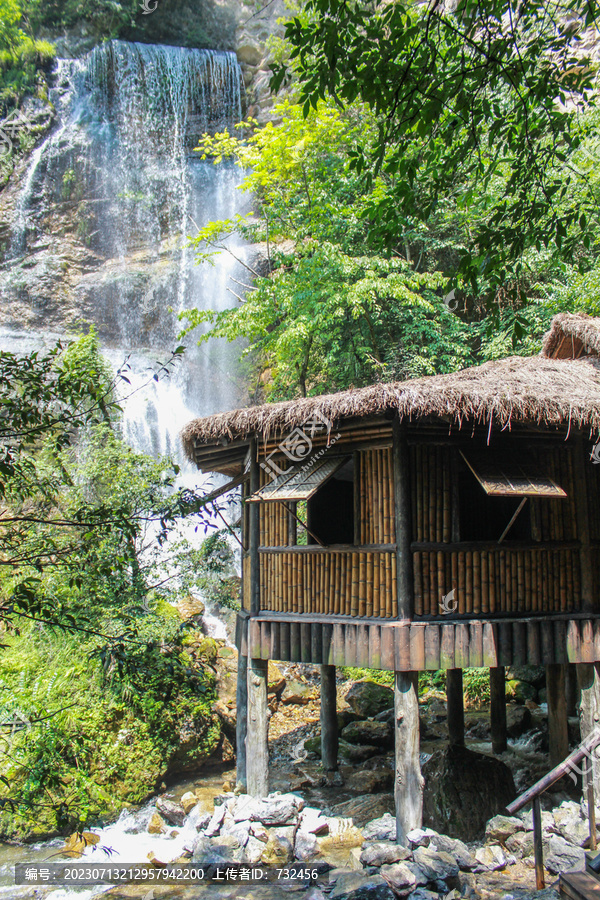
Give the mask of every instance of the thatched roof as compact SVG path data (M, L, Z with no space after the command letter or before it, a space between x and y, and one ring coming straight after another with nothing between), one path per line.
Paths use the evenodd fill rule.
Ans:
M591 355L596 356L600 355L600 318L594 318L584 314L575 314L564 313L555 316L552 321L551 330L545 335L541 352L543 356L559 359L577 359L583 356Z
M551 426L570 425L590 428L590 432L600 432L600 360L590 359L564 361L538 356L532 358L514 357L490 362L450 374L418 378L396 383L380 384L333 394L241 409L194 420L183 429L182 437L186 453L193 461L195 442L210 444L243 439L257 433L264 440L286 435L296 427L301 427L316 411L331 421L333 427L343 419L379 415L395 409L402 419L413 420L423 417L438 417L460 426L464 423L484 423L502 427L517 422Z

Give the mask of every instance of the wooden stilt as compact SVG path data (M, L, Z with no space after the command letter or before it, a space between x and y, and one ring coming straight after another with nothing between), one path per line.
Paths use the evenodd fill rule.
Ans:
M323 771L328 772L337 770L338 740L338 732L336 702L336 668L332 665L321 665L321 708L320 713L321 735L321 751Z
M422 823L423 795L424 780L421 774L419 755L420 751L418 693L418 672L395 672L395 762L396 766L395 787L396 825L397 843L406 844L406 834L414 828L420 827Z
M267 688L268 660L250 658L248 669L248 716L246 752L247 791L249 795L258 798L268 796L268 719Z
M464 709L463 686L463 672L461 668L454 668L446 670L447 715L449 742L452 745L464 745Z
M588 664L577 664L577 674L581 692L580 707L580 726L582 743L595 730L600 728L600 663L592 663ZM600 797L600 762L595 751L591 754L592 772L592 784L595 797Z
M246 755L247 722L248 706L247 665L247 657L239 652L238 659L236 694L236 786L241 792L245 792L247 787Z
M565 688L567 712L567 716L576 716L578 713L580 698L579 684L578 683L576 665L572 663L565 665Z
M547 695L550 763L552 769L565 759L569 752L565 684L565 666L561 664L546 665L546 683Z
M497 754L503 753L507 747L507 721L506 717L505 672L504 667L493 667L489 669L490 679L490 712L492 747L493 752Z

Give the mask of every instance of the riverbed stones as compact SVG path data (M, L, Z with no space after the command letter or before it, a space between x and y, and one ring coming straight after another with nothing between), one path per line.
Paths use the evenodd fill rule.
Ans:
M390 841L381 841L365 844L360 855L360 861L363 866L367 866L380 867L384 865L389 865L404 860L409 859L411 855L410 850Z
M389 687L367 680L355 682L345 696L346 701L357 714L366 717L372 716L389 709L394 705L394 697L393 692Z
M394 780L394 774L392 770L388 768L369 770L365 769L354 772L347 780L347 786L352 790L362 794L372 794L380 792L388 791L393 788Z
M387 723L368 719L366 720L353 722L349 724L342 730L341 737L346 741L352 744L367 745L374 745L380 747L392 746L394 738L391 726Z
M159 796L156 801L156 806L158 811L166 821L173 825L181 827L182 826L186 815L182 806L163 797Z
M260 821L264 825L281 826L291 824L297 824L300 813L304 807L305 803L301 797L291 794L271 795L263 800L258 801L257 809L252 812L251 819Z
M351 798L350 800L334 805L329 811L333 816L352 817L356 825L362 827L373 820L378 819L386 814L395 814L394 796L390 793L385 794L377 794ZM381 839L385 839L388 835L383 835ZM395 819L394 821L394 838L395 836Z
M493 871L505 868L511 860L514 862L514 857L510 857L499 844L489 844L485 846L478 848L475 853L476 860L482 868Z
M330 900L395 900L395 896L389 885L380 875L368 876L358 872L348 872L339 876L330 895Z
M487 822L485 830L485 840L489 843L499 843L504 844L509 837L518 832L525 830L525 826L520 818L501 815L497 815Z
M454 857L450 854L443 851L437 852L427 847L419 847L414 850L413 855L414 861L425 875L428 882L433 881L444 880L456 877L459 871L459 867Z
M406 862L398 862L397 863L382 866L381 870L381 875L391 887L395 893L401 896L406 896L412 892L417 886L418 882L418 878Z
M552 835L549 840L548 845L548 854L545 859L545 867L553 874L558 874L564 871L575 871L584 870L585 866L585 854L583 849L572 844L565 840L562 836L556 835Z
M261 856L261 860L264 865L276 867L280 866L284 866L293 860L294 856L294 828L282 829L271 829L266 845L263 845L263 851Z
M382 816L368 822L365 826L363 834L365 841L375 841L396 840L396 819L391 813L387 812Z
M154 812L152 815L147 828L149 834L162 834L166 832L166 824L162 817L157 813L159 812Z
M469 870L474 869L477 865L477 861L464 842L458 839L454 839L434 832L429 845L431 849L448 853L455 859L458 865L461 870Z
M189 791L182 795L180 803L186 816L190 813L193 808L198 804L198 799L194 793Z

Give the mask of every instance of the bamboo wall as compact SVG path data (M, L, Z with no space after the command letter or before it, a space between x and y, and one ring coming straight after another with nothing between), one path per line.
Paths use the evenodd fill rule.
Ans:
M394 494L391 447L363 451L357 454L358 462L358 477L360 504L359 511L360 544L364 545L373 544L389 544L395 541L394 509Z

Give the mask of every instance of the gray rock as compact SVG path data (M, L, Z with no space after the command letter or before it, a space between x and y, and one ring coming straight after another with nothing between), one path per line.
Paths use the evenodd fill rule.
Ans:
M433 849L446 852L456 859L457 864L461 870L469 870L474 869L477 865L477 861L464 842L457 839L450 838L445 835L441 835L434 833L429 846Z
M225 804L215 807L214 812L205 830L206 837L213 837L218 834L227 812L227 808Z
M229 810L236 822L256 820L256 816L259 810L259 801L244 794L243 794L231 801L229 806Z
M515 834L508 838L505 845L507 850L518 858L526 858L534 854L533 832L527 832L523 831Z
M302 798L294 794L282 794L280 795L270 795L265 799L257 802L256 809L251 812L251 819L254 821L259 821L266 825L272 826L294 824L298 822L299 815L305 804Z
M372 770L364 769L360 769L354 772L347 780L347 784L348 788L360 794L370 794L387 791L393 788L394 782L394 773L390 768Z
M502 869L508 864L509 856L499 844L489 844L476 850L475 856L479 864L483 869L492 870Z
M407 860L405 864L409 870L413 875L415 877L416 885L420 886L428 884L428 877L426 873L413 861Z
M459 872L459 867L454 857L449 853L442 851L437 852L428 847L419 847L414 850L413 857L414 861L427 877L428 881L444 880L457 876Z
M247 842L244 848L245 863L253 865L258 864L261 860L265 847L265 842L251 835L249 835Z
M357 714L364 716L374 716L383 711L391 708L394 704L394 697L393 692L390 688L371 681L366 680L354 683L346 695L346 701Z
M406 863L401 862L390 865L386 865L381 868L381 875L391 887L395 893L401 896L406 896L412 892L417 886L417 878Z
M196 827L197 831L201 831L205 829L208 825L212 818L210 813L204 813L199 816L196 823Z
M362 745L352 744L340 738L338 749L339 757L353 763L356 762L362 762L379 754L381 749L376 746L369 744Z
M310 859L317 854L318 848L317 837L312 833L301 828L296 833L294 845L294 855L297 860L304 861Z
M245 863L245 854L238 842L232 835L210 839L201 836L195 844L192 857L192 861L203 865L208 865L232 862Z
M407 833L406 838L410 847L413 848L423 846L429 846L432 838L437 833L430 829L416 828Z
M393 705L391 707L379 713L373 717L376 721L380 722L384 722L388 724L393 727L395 723L395 709Z
M428 890L423 887L418 888L409 895L409 900L439 900L439 894Z
M371 866L380 867L383 865L388 865L403 860L409 859L411 855L410 850L390 841L367 843L360 854L360 861L363 866Z
M396 821L394 816L389 813L385 813L382 817L373 820L367 823L364 828L363 835L365 841L396 840Z
M461 897L465 900L479 900L481 895L477 888L477 879L473 874L460 872L457 881L457 888Z
M518 832L525 831L525 826L520 818L501 815L497 815L487 822L485 832L485 841L491 843L504 843L512 835Z
M541 816L542 832L545 833L554 832L555 828L555 824L553 814L545 810L541 810ZM533 831L533 814L531 808L522 815L520 817L527 831Z
M358 872L343 873L338 877L335 886L330 894L330 900L395 900L394 894L389 885L380 875L368 876Z
M517 738L521 736L531 728L532 722L531 712L527 707L514 705L507 705L506 713L507 717L507 733L510 737Z
M583 849L567 842L563 837L556 835L551 835L549 842L549 853L545 859L545 867L553 874L558 874L564 871L583 871L585 867L585 854Z
M363 721L358 721L348 724L341 733L341 737L349 743L362 745L389 746L393 745L393 731L390 725L384 722L375 721L367 719Z
M330 811L332 816L345 817L352 817L355 825L361 827L375 819L379 818L387 813L395 813L394 794L375 794L361 797L355 797L342 803L334 805ZM383 834L380 839L390 838L390 834ZM394 832L393 839L395 839L395 819L394 822Z
M504 809L516 796L512 773L504 763L489 756L472 751L465 747L450 746L434 753L422 768L425 783L423 817L423 824L441 833L467 841L476 840L483 834L486 822Z
M156 807L162 817L172 824L181 827L183 824L185 817L185 813L182 807L178 804L165 798L159 796L156 800Z

